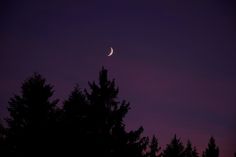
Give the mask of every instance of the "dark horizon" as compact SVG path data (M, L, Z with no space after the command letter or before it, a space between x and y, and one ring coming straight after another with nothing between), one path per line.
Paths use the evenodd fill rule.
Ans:
M2 2L0 18L2 22L1 28L0 65L1 76L0 81L1 88L0 105L0 113L2 117L7 115L6 110L8 100L14 94L19 93L21 83L34 72L38 72L47 78L48 82L55 85L55 97L60 98L61 102L67 98L70 92L77 82L83 88L87 87L87 81L97 80L99 70L103 66L108 69L111 78L115 78L120 90L120 98L129 101L132 107L126 118L128 129L133 129L143 125L145 135L156 135L164 147L175 133L185 142L189 139L201 150L206 148L209 137L214 136L220 148L220 156L224 157L231 156L235 152L236 112L236 70L236 21L235 2L230 0L223 1L202 1L194 2L186 1L176 2L172 1L126 2L114 2L106 1L94 2L56 1L50 0L46 2L24 0L20 2ZM111 45L114 49L114 55L110 57L106 56Z

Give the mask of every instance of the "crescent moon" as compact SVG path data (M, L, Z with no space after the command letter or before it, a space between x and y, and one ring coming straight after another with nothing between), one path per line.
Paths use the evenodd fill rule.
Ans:
M108 55L106 56L111 56L114 52L113 48L111 47L110 46L110 51Z

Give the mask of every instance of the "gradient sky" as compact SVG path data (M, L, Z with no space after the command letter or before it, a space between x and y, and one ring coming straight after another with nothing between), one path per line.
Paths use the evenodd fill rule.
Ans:
M22 81L31 76L33 72L39 72L51 83L55 86L55 98L59 97L62 103L66 98L77 82L83 88L87 87L87 82L97 80L99 71L103 65L108 69L111 78L115 78L120 89L120 98L125 99L131 103L131 109L126 118L127 129L135 129L141 125L145 128L144 135L151 135L156 134L162 146L165 146L176 133L184 142L189 139L196 145L200 153L207 145L210 136L214 136L219 147L221 157L232 157L236 149L236 18L236 3L232 0L145 0L139 1L117 0L82 1L62 0L35 1L29 0L12 0L0 4L0 90L0 113L2 117L7 115L6 108L9 98L15 93L19 93ZM106 56L111 45L116 53L111 57Z

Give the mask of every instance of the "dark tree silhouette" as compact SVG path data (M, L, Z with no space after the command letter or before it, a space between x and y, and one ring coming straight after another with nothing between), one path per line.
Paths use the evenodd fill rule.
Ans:
M51 101L49 100L53 94L52 87L51 85L47 84L45 79L40 75L35 73L33 76L24 82L21 88L21 95L16 95L10 99L9 103L9 107L8 109L11 117L7 119L8 125L9 127L7 135L7 140L9 144L10 156L34 156L37 154L43 153L46 146L49 135L48 135L50 123L54 114L55 106L58 100Z
M89 102L91 106L91 116L89 121L92 125L91 131L95 135L94 140L97 146L98 146L96 152L100 152L101 155L106 156L131 156L135 157L142 156L142 153L146 147L147 143L145 138L140 139L140 136L143 131L143 128L139 128L139 129L135 131L130 131L128 134L125 130L125 126L123 122L123 119L127 113L129 109L129 104L124 101L120 102L116 99L119 91L115 84L114 78L112 81L108 80L107 70L103 68L100 72L99 78L99 82L98 86L95 82L89 84L91 92L85 91ZM100 149L105 148L107 149Z
M81 120L82 121L88 117L89 107L88 103L84 94L80 89L78 85L77 85L71 93L71 94L68 99L64 102L63 111L65 117L64 117L67 123L71 123L67 125L71 125L73 126L77 123L81 124Z
M158 139L153 135L152 139L150 143L149 148L150 149L148 154L147 152L147 156L150 157L161 157L162 154L160 153L161 147L159 146Z
M60 134L62 141L59 143L64 143L59 146L58 146L61 150L60 154L71 155L79 155L88 156L89 152L91 152L92 148L88 147L88 143L93 143L88 139L90 139L89 134L90 130L88 120L90 109L90 107L87 100L85 95L79 88L79 86L76 86L69 96L68 100L65 101L64 104L62 111L62 116L61 125L59 128L61 135Z
M120 102L117 99L119 89L115 86L115 82L113 79L112 81L108 80L107 71L106 69L102 68L99 75L99 83L97 84L94 82L89 84L90 89L83 92L77 87L72 92L68 100L65 101L63 109L63 128L66 129L63 134L65 135L65 141L69 140L65 143L69 143L66 147L68 151L66 152L74 152L80 155L93 156L115 157L122 156L126 157L127 156L138 157L142 156L147 144L147 138L143 137L142 139L140 136L144 128L140 128L135 131L125 132L125 125L123 120L129 109L129 104L124 101ZM69 141L76 141L77 145L75 149Z
M101 156L108 156L110 147L116 147L114 142L110 142L112 140L110 135L114 134L119 131L120 132L116 135L122 134L123 137L125 135L123 121L122 121L126 113L128 112L129 106L130 105L125 102L124 102L119 106L119 102L116 100L118 92L118 88L115 87L115 83L114 80L110 81L108 80L107 75L107 71L103 68L99 76L99 82L98 86L95 82L89 84L91 91L91 92L86 91L86 95L88 99L91 106L91 115L89 118L89 122L91 125L91 133L93 134L94 138L93 138L95 143L98 147L96 147L96 151L97 153L98 151ZM100 147L102 147L107 149L108 150L101 149ZM119 141L119 138L115 139ZM116 150L112 150L113 153Z
M203 153L203 157L219 157L219 149L217 145L216 147L215 139L212 137L210 137L209 141L208 146Z
M136 130L127 131L125 128L124 119L130 108L127 102L118 100L118 95L119 91L115 84L115 80L109 80L106 69L102 68L99 74L99 79L98 83L93 82L89 84L89 89L81 90L77 85L68 97L64 102L62 107L57 107L58 100L52 100L53 88L41 75L35 74L23 83L21 89L21 94L13 96L10 100L8 109L11 116L6 121L6 129L0 122L0 152L2 156L17 157L48 156L80 156L93 157L97 156L108 157L186 157L198 157L195 146L194 149L188 140L186 148L176 136L176 134L161 154L160 147L157 139L154 135L149 143L148 137L142 137L143 128L141 127ZM219 157L219 149L215 144L214 137L209 140L208 148L203 152L203 157Z
M197 152L196 147L193 148L191 143L188 139L187 144L184 152L184 156L187 157L198 157L198 153Z
M177 139L176 134L173 139L172 139L170 144L167 145L165 150L163 152L163 157L184 157L184 147L181 141L179 140L181 139Z

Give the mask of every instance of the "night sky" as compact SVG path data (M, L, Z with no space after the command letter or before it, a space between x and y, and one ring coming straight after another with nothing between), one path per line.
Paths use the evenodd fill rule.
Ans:
M111 78L115 78L120 90L120 100L125 99L131 103L131 109L125 120L128 130L143 126L145 130L144 135L151 135L156 134L163 148L175 134L185 143L189 139L196 145L200 154L206 148L210 136L214 136L220 148L220 157L232 157L236 149L236 18L236 2L229 0L179 0L153 0L131 1L126 0L90 1L53 0L43 1L22 0L10 1L0 3L0 111L1 117L7 116L8 99L15 94L19 94L21 83L35 72L39 72L51 83L55 86L55 98L60 98L60 104L64 101L77 83L83 88L87 87L87 81L98 80L98 73L102 66L108 69ZM111 45L114 49L114 53L111 57L107 56Z

